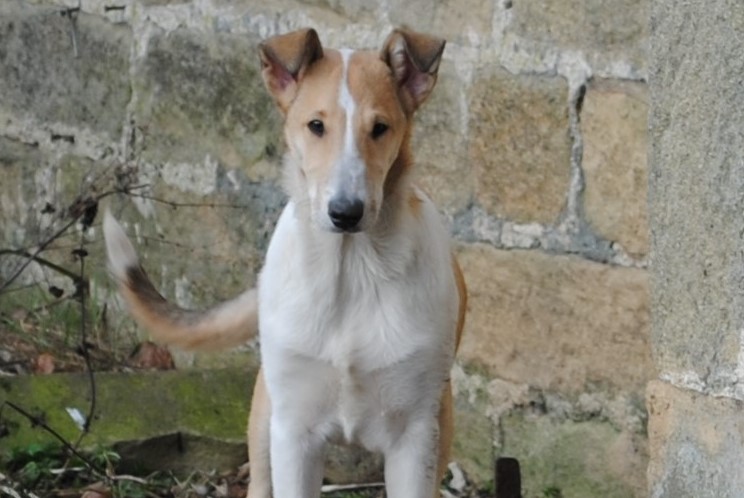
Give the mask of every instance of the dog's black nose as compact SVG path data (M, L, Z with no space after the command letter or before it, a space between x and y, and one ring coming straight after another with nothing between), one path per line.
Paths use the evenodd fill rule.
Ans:
M328 214L335 227L343 231L352 232L358 230L358 225L364 214L364 203L358 199L352 200L345 198L337 198L330 201L328 207Z

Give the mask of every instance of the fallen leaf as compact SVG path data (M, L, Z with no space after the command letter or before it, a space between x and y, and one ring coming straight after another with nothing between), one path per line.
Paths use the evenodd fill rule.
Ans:
M32 369L35 374L42 374L47 375L53 373L55 370L55 360L54 356L49 353L42 353L35 358L33 362Z
M102 483L98 482L91 485L87 487L81 497L82 498L112 498L112 494L109 488Z
M235 483L229 485L228 492L228 498L245 498L247 489L246 486Z

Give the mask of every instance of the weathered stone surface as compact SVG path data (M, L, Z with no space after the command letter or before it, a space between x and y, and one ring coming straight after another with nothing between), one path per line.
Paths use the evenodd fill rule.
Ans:
M742 83L744 61L738 48L744 44L744 3L722 0L709 5L690 2L680 9L678 2L657 0L654 4L654 47L651 81L650 205L652 241L653 337L655 359L663 376L687 387L744 399L744 377L741 352L744 345L744 266L741 255L744 250L744 136L744 87Z
M337 20L329 17L329 11L339 15L345 22L368 23L380 25L384 23L391 26L405 26L418 31L431 33L446 39L449 43L467 44L483 40L490 35L493 15L493 2L477 0L447 0L433 3L426 0L411 0L404 2L392 2L388 3L378 0L297 0L297 6L286 5L285 9L297 8L317 19L336 24ZM327 11L325 16L321 15L322 10Z
M586 184L584 194L584 209L589 222L603 237L618 242L633 256L644 256L648 251L647 186L647 126L648 98L645 85L637 83L621 83L601 80L592 82L587 91L581 115L581 128L583 135L583 156L582 163Z
M613 497L617 498L646 497L645 475L647 456L646 442L640 435L617 431L608 422L592 421L561 421L547 414L535 413L517 411L504 417L500 429L504 439L502 447L498 449L499 456L517 457L522 468L523 496L561 496L579 498ZM546 494L550 488L554 494Z
M282 143L281 127L278 116L261 80L256 49L258 37L217 33L208 35L193 30L179 29L169 33L156 32L149 41L147 54L138 62L135 80L136 98L135 120L143 135L144 145L141 156L144 160L156 163L169 163L171 168L181 169L183 164L201 165L210 160L228 169L249 168L262 160L276 160ZM279 177L276 169L272 178Z
M616 65L620 62L639 70L645 70L647 60L648 36L649 0L555 0L548 2L536 0L515 0L511 2L513 20L507 31L529 42L535 42L546 50L563 49L583 52L592 65L604 69Z
M476 174L476 196L478 201L490 214L518 222L532 222L551 223L557 219L566 201L570 177L570 143L567 99L568 91L566 81L559 77L513 75L503 70L493 70L477 76L469 95L470 118L469 130L470 136L469 157Z
M132 40L131 29L122 25L113 25L100 18L82 13L77 15L74 26L68 18L60 16L58 8L31 6L27 3L1 2L0 11L0 109L18 119L29 118L41 123L82 128L105 134L108 140L120 141L122 128L126 120L126 108L130 99L129 72L129 53Z
M89 159L70 154L51 154L35 145L30 145L0 137L0 242L0 249L22 251L45 243L45 249L41 256L46 260L68 269L74 273L78 271L79 262L70 255L78 239L69 237L77 234L73 225L65 234L54 239L53 235L72 219L68 214L70 208L82 193L93 193L85 187L89 178L96 170L95 163ZM24 283L43 282L42 288L54 285L66 291L73 292L73 281L59 272L32 262L15 283L19 286ZM0 285L14 274L27 259L20 254L3 253L0 257ZM104 266L96 264L87 268L87 275L107 278ZM102 245L90 250L95 261L102 257Z
M451 138L460 134L465 112L461 102L461 93L464 83L456 73L453 63L445 61L440 69L441 75L431 97L417 113L413 144L413 153L417 171L416 180L432 197L437 207L446 212L456 212L464 209L471 203L474 192L473 168L467 159L467 142L463 140L455 140Z
M469 313L459 355L464 360L477 362L486 367L489 374L511 381L566 393L580 393L590 385L600 385L609 390L641 391L647 381L654 376L649 343L648 285L646 271L635 269L611 267L570 256L553 256L534 251L506 251L494 249L486 245L459 246L459 257L469 289Z
M741 450L744 446L744 418L742 418L743 402L724 398L715 398L672 386L664 382L654 381L649 384L647 394L649 417L648 435L651 460L648 471L649 483L648 497L657 498L736 498L744 495L744 474L741 467Z
M41 210L45 202L52 199L54 188L54 181L40 182L35 181L35 177L43 169L50 168L52 160L40 152L38 148L0 137L0 202L0 232L3 241L13 247L21 247L28 239L39 236Z

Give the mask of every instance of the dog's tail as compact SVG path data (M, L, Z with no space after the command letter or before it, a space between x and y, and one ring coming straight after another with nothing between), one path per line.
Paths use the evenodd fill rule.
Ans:
M109 269L119 283L119 289L136 321L150 332L156 340L188 350L217 350L239 345L255 337L258 331L258 306L256 289L250 289L236 297L203 311L185 310L169 302L159 294L140 264L136 251L121 226L107 209L104 219L103 228L109 262Z

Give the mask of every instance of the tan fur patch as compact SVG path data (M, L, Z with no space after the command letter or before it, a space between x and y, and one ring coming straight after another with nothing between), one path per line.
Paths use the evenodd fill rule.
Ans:
M467 309L467 289L464 277L458 261L453 254L452 261L452 265L459 297L459 305L456 335L456 351L459 346L464 326Z

